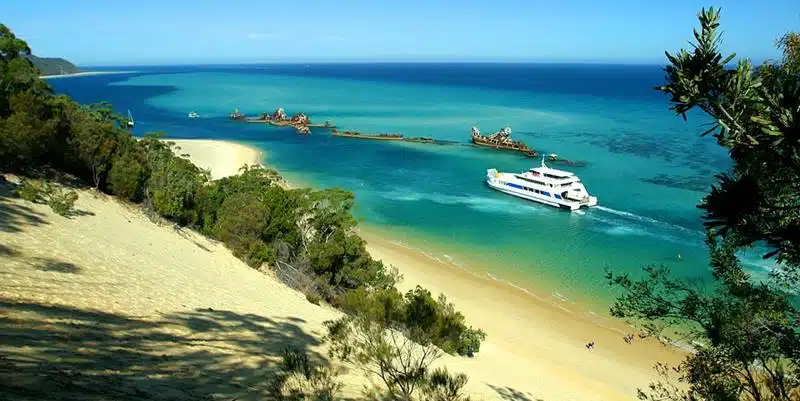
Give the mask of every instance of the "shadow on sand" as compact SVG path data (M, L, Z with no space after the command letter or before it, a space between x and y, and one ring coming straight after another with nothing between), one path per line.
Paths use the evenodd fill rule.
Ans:
M318 344L317 340L305 332L290 318L275 320L256 315L206 309L164 315L157 321L134 318L99 311L4 300L0 301L0 399L5 400L208 400L247 400L266 399L269 374L284 349L289 346L305 351L314 359L326 363L325 358L307 348Z
M0 232L9 232L11 233L20 232L24 226L35 225L48 224L44 218L45 216L24 205L17 204L9 202L13 195L13 185L11 184L0 182Z
M531 393L523 393L523 392L510 387L504 387L492 385L487 383L487 384L502 400L509 401L545 401L539 398L535 398Z

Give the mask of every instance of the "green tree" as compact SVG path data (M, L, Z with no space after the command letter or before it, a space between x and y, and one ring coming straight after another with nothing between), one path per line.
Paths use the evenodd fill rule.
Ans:
M609 273L609 282L626 290L612 308L612 314L646 324L655 334L673 326L696 341L698 348L677 370L688 391L667 381L652 384L649 391L640 392L641 399L706 400L800 400L800 378L798 368L800 361L800 320L790 298L800 285L800 100L800 48L797 34L789 34L778 42L785 56L782 60L768 62L755 69L748 60L740 60L734 69L726 66L735 56L723 56L718 49L720 38L719 11L712 8L699 13L700 29L695 31L692 51L682 50L675 55L667 54L669 65L665 68L667 83L659 89L671 96L672 109L684 118L690 110L697 108L713 119L711 125L702 135L713 134L719 145L728 149L733 163L732 172L721 174L699 207L703 210L715 288L704 292L682 280L671 277L667 269L655 266L645 268L645 277L640 279ZM736 251L761 243L772 249L765 256L781 263L769 281L758 282L743 268L736 255ZM665 375L670 371L661 364L659 371Z
M74 151L75 157L88 172L92 183L99 189L105 181L106 173L111 167L111 162L118 149L120 141L126 134L117 131L120 130L112 124L113 120L108 117L110 111L93 107L78 106L69 111L69 117L72 129L70 143Z
M12 94L23 92L27 90L33 90L39 93L49 92L49 87L38 78L38 73L31 62L27 57L32 53L26 42L16 37L6 25L0 23L0 118L10 115L10 107L9 100Z
M235 193L225 199L218 212L216 227L216 236L221 240L238 256L242 258L252 266L257 266L265 262L271 262L271 253L262 239L263 234L270 216L270 212L266 205L248 193Z
M194 208L195 193L209 180L209 173L198 168L188 160L174 155L171 151L173 144L157 144L155 138L146 143L148 168L150 175L147 186L146 196L155 211L164 216L175 219L179 224L186 225L195 221L197 214Z
M146 175L146 171L144 163L144 157L134 142L130 141L127 145L123 146L121 153L113 160L108 179L112 192L116 195L128 200L135 202L141 200L143 194Z

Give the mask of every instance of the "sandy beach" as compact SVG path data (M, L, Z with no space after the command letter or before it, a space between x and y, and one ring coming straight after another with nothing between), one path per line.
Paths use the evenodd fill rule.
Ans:
M523 391L532 400L614 400L635 399L636 389L644 387L656 378L652 368L656 360L676 364L686 356L683 352L654 340L642 340L637 337L630 345L622 338L627 333L635 334L632 328L624 323L594 316L577 309L567 309L549 302L549 291L541 288L542 294L527 294L510 285L433 259L420 252L408 248L391 240L391 233L362 228L359 233L368 243L369 252L373 257L398 268L404 277L399 289L408 290L419 284L435 293L444 293L466 317L469 323L485 330L488 336L475 360L456 358L448 362L448 366L468 374L473 385L482 382L491 389L501 383L507 394ZM586 349L585 344L593 340L597 344L593 350ZM485 394L485 389L474 389Z
M217 179L237 174L240 168L246 165L258 165L262 164L263 153L259 150L247 146L232 142L226 142L210 140L185 140L164 138L164 140L174 142L180 149L178 153L182 153L189 154L191 159L198 167L210 170L212 179Z
M45 206L28 204L2 193L0 214L4 216L0 238L0 302L0 330L8 329L6 321L34 320L30 330L48 325L55 338L105 329L104 323L92 323L98 316L117 325L95 336L112 338L114 346L92 352L92 336L77 341L74 348L53 354L41 343L39 348L27 344L28 359L62 358L65 353L106 352L115 354L118 346L151 363L116 361L106 370L140 369L150 377L178 377L192 382L163 379L167 388L185 393L211 390L229 397L260 389L258 368L276 357L283 345L291 343L307 348L314 356L324 356L322 321L338 317L340 312L310 304L304 297L234 258L224 247L190 231L153 224L141 213L104 196L84 191L76 206L85 213L69 220L54 215ZM443 357L440 363L470 376L468 388L476 400L635 400L637 387L644 387L656 377L652 367L656 361L677 363L685 354L652 340L635 339L631 345L623 341L623 335L633 329L620 322L598 319L578 310L566 310L507 285L434 260L417 251L392 242L390 232L360 228L372 256L398 268L404 277L401 291L420 284L437 294L443 292L466 316L469 323L488 332L488 338L475 358ZM260 151L230 142L182 140L176 142L201 167L210 169L214 178L234 174L241 165L261 162ZM346 377L348 394L358 394L365 379L352 370ZM9 341L0 346L1 352L16 356L23 353ZM596 348L589 351L583 344L595 340ZM143 343L127 338L129 332ZM127 342L116 344L118 336Z
M85 76L117 74L132 73L137 71L83 71L85 72L80 72L68 74L56 75L47 75L39 76L40 79L57 79L77 77Z

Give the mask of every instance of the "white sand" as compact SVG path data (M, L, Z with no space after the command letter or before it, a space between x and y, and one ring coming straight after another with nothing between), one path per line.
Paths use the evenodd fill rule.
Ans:
M97 332L96 318L70 313L75 319L63 330L65 338L79 338L65 342L61 336L37 344L35 338L59 332L61 321L38 309L16 305L0 307L0 336L9 340L0 345L0 355L76 364L83 352L108 353L109 364L97 366L98 375L115 377L134 369L149 378L144 384L131 378L117 379L148 391L159 377L170 391L214 392L227 400L245 394L250 398L264 392L262 365L275 358L285 343L305 344L312 353L324 355L324 347L316 344L324 333L323 321L338 317L340 312L308 303L304 297L234 258L224 247L191 232L153 224L139 212L100 195L82 191L77 207L92 214L68 219L53 215L48 208L0 195L0 302L13 300L114 313L139 323L148 322L156 326L140 330L116 325L110 337L126 339L125 344L109 346ZM420 283L435 293L444 292L466 316L469 323L486 331L490 335L475 359L445 356L441 361L451 369L470 375L468 388L476 400L634 400L636 387L645 387L654 376L651 367L656 360L678 361L684 354L649 341L635 340L633 346L624 343L619 327L603 328L579 313L569 313L501 284L463 273L387 241L387 235L364 232L372 255L399 268L404 275L403 290ZM235 173L239 166L259 160L258 150L244 151L242 145L213 141L180 141L181 147L202 167L210 168L216 177ZM346 376L348 394L357 396L365 379L356 371ZM19 335L18 323L4 324L4 316L12 322L27 320L30 336ZM130 357L122 351L136 349L146 356ZM583 345L594 339L598 347L590 352ZM142 363L162 354L165 361ZM16 366L14 372L22 376L26 371ZM125 355L125 363L120 367L119 355Z
M185 140L164 138L164 140L173 142L180 148L177 153L185 154L189 154L191 159L198 167L210 170L212 179L217 179L229 176L236 175L241 167L245 165L257 165L262 164L263 153L257 149L233 142L218 141L212 140Z
M116 74L133 73L137 71L86 71L84 72L79 72L70 74L56 75L43 75L38 77L41 79L58 79L78 77L86 76L99 75L107 75Z

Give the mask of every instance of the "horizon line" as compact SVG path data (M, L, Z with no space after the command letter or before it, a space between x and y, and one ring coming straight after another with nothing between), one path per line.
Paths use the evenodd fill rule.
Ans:
M254 66L309 65L405 65L409 64L468 65L595 65L618 66L657 66L662 67L668 64L664 62L608 61L472 61L460 60L438 61L414 60L392 61L364 61L354 60L346 61L284 61L262 62L211 62L132 64L75 64L80 68L108 68L131 67L145 68L152 67L205 67Z

